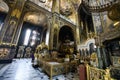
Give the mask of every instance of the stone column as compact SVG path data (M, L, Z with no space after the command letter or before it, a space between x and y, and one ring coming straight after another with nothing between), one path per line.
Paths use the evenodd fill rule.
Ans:
M102 57L100 44L100 39L98 35L95 40L96 40L96 44L95 42L96 46L96 50L98 59L98 68L101 68L102 70L103 66L103 62Z
M19 20L18 25L16 30L16 34L14 38L14 41L12 42L16 42L17 45L19 40L19 39L23 25L24 21L24 18L26 11L27 10L23 9L21 16Z
M49 48L53 49L57 49L58 45L58 34L59 22L59 18L60 4L60 0L55 0L53 1L52 12L53 12L52 17L52 24L50 32L51 30L50 34L50 38L53 40L50 40L50 44L48 45L52 46Z
M87 40L89 37L88 30L88 26L86 21L88 20L85 21L86 32Z
M57 50L58 44L58 34L59 22L59 14L58 13L54 13L53 16L53 49Z
M48 45L50 51L51 50L53 49L53 29L54 31L53 25L52 18L53 20L52 16L48 15L47 18L48 31L46 32L50 33L47 35L49 36L48 40L49 38L48 43L49 47Z
M47 18L47 30L46 35L47 33L46 38L46 45L48 45L49 50L51 47L51 29L52 25L51 27L52 23L51 16L48 15Z
M60 0L55 0L53 1L52 12L56 12L59 13L60 9Z
M77 39L75 39L76 41L76 45L79 45L80 43L80 33L79 30L80 32L79 27L80 26L79 23L78 17L79 19L77 12L76 13L76 37L73 37ZM75 47L77 47L77 51L79 51L78 46Z

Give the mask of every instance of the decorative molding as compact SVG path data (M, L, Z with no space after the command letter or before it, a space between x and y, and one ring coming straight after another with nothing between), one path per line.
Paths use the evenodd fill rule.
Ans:
M110 40L115 38L120 37L120 26L116 27L118 28L113 28L113 29L103 33L100 35L101 42L104 42L106 40Z
M120 3L117 3L113 5L108 12L108 16L111 20L116 21L120 21Z
M31 1L26 1L26 2L25 6L28 11L36 11L37 10L47 14L51 14L52 16L52 13L43 7L34 3Z
M9 7L13 7L17 1L18 0L3 0L4 2L8 4Z
M81 51L82 49L87 50L85 49L89 50L89 46L92 42L93 43L95 44L95 39L88 39L85 43L78 45L78 52L80 48Z
M39 2L44 3L47 1L45 0L39 0Z
M120 57L116 56L112 56L112 62L115 68L116 67L120 67Z
M72 14L72 9L67 7L68 8L63 9L65 8L61 8L60 10L60 13L65 16L68 16Z
M91 3L85 0L84 0L82 1L83 5L85 5L87 9L91 12L101 12L108 11L110 9L111 5L116 4L114 3L118 3L118 1L116 0L111 1L109 0L109 2L107 3L102 4L104 5L92 5L92 6L89 4Z

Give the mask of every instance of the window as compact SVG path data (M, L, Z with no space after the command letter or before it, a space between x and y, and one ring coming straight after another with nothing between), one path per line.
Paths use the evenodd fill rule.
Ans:
M28 28L26 31L24 42L24 45L28 45L29 40L31 32L30 28L29 30Z

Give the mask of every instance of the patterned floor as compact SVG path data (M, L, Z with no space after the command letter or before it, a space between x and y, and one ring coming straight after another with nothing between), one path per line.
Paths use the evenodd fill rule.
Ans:
M0 75L0 80L49 80L49 76L44 73L40 68L36 68L36 69L32 67L31 60L32 59L15 59L8 67L4 72L4 73ZM54 75L53 80L79 80L78 75L77 73L69 73L65 75L61 75L55 76ZM0 72L2 70L1 68Z

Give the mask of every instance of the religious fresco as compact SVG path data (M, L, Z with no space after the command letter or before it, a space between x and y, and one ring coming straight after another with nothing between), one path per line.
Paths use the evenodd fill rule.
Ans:
M105 12L97 13L92 13L93 23L94 23L94 27L97 33L99 34L103 33L102 34L106 31L112 30L114 28L113 21L112 21L109 19L107 14L108 14L106 10Z
M104 28L106 31L107 23L107 18L108 20L107 13L108 15L107 11L102 11L104 12L96 13L92 13L93 20L95 31L96 29L97 34L102 34L100 33L104 32ZM103 7L103 5L106 5L110 3L110 1L113 2L114 0L89 0L88 2L85 0L84 1L90 4L88 5L92 7L98 6Z
M93 17L92 15L93 18L93 21L95 29L98 35L99 34L103 32L103 27L101 21L101 17L99 13L98 14L96 13L92 13Z
M14 9L11 14L10 21L7 22L9 22L4 35L3 42L7 43L11 43L12 39L14 35L14 32L16 28L15 27L17 24L18 18L20 17L20 13L19 9Z
M43 7L49 11L51 11L52 7L52 5L53 1L51 0L29 0L32 2L42 7Z
M9 23L9 24L5 32L4 36L3 41L7 43L11 43L12 38L14 34L16 22L17 19L12 19Z
M18 0L17 1L14 5L14 8L12 8L12 12L10 12L9 21L8 19L6 27L2 41L2 43L12 44L16 44L18 36L18 34L16 34L17 26L18 22L20 18L21 14L23 8L22 8L24 4L24 1ZM16 35L17 37L14 39L14 38Z
M102 16L100 17L102 17L102 21L103 27L106 27L107 25L107 12L102 12Z

